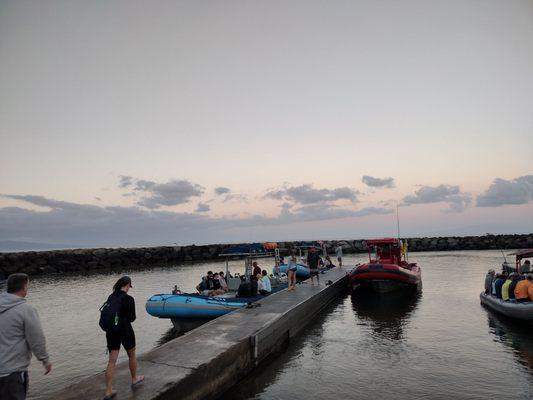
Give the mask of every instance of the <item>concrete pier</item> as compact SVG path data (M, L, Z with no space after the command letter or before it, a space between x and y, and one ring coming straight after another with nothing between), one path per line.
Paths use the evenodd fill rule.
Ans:
M131 380L127 363L122 363L117 366L114 382L114 389L118 392L116 400L133 399L139 400L166 399L215 399L219 397L245 376L267 357L278 352L290 343L291 338L298 334L323 308L345 290L347 285L347 270L335 268L320 276L320 286L312 286L309 280L297 286L296 291L283 290L262 300L259 308L241 309L216 319L192 331L138 357L139 365L139 373L146 376L145 382L134 390L130 386ZM102 399L105 389L103 371L54 394L49 398L66 400L73 399ZM326 281L331 281L331 285L326 285Z

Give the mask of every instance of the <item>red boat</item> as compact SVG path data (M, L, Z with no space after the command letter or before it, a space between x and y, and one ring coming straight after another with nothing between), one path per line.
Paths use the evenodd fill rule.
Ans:
M349 279L350 285L353 291L360 289L368 288L380 293L385 293L398 290L407 291L421 292L422 288L421 271L417 264L408 262L407 249L407 243L402 243L399 239L391 238L368 240L366 242L369 254L369 262L363 265L357 266L351 271Z

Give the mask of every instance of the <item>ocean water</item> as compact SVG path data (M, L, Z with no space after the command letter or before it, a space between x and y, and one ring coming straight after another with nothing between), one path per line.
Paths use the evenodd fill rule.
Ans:
M382 300L353 297L347 292L322 312L284 352L270 362L260 365L256 371L228 392L223 399L310 399L326 397L368 399L533 399L533 327L517 324L492 314L480 305L479 296L487 269L500 267L501 259L500 251L464 251L453 252L411 253L410 258L422 267L424 290L419 297ZM192 290L206 270L220 271L225 269L225 263L221 262L185 265L80 276L51 276L36 278L32 282L28 299L38 310L42 320L54 368L50 375L43 376L40 364L34 359L30 368L30 399L49 399L51 392L105 369L107 359L104 334L98 326L99 308L107 297L114 282L125 272L133 278L133 288L129 293L136 299L137 317L134 326L139 354L175 337L170 321L151 317L144 310L144 301L153 294L168 292L175 283L184 291ZM243 261L231 261L230 271L244 272ZM345 258L348 265L364 260L364 254ZM271 267L271 260L261 260L264 267Z

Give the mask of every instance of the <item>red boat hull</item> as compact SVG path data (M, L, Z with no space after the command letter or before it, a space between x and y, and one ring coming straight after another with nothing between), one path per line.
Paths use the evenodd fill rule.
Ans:
M412 290L421 291L422 285L420 268L415 264L407 264L403 267L396 264L388 264L368 263L354 268L350 274L350 285L353 290L365 287L370 288L378 292L387 292L395 290Z

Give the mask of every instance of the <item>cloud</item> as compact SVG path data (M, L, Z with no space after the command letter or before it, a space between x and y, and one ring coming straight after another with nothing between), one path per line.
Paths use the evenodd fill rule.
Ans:
M225 194L230 193L230 189L226 187L216 187L214 190L215 194L217 195L221 195Z
M227 238L239 228L246 228L247 233L250 227L282 226L294 223L370 215L386 214L393 211L382 208L367 208L359 210L350 210L327 204L317 204L298 206L288 203L283 204L279 215L272 217L257 215L242 218L214 217L205 214L208 204L199 202L196 213L173 212L133 207L105 207L60 201L46 198L42 196L18 195L1 195L5 197L48 208L48 210L39 211L16 207L0 208L0 240L27 240L39 242L72 243L89 246L111 246L161 244L172 242L189 243L201 243L218 241L222 238Z
M378 178L373 177L366 175L362 177L362 182L371 187L390 188L394 188L395 186L394 180L392 177L382 178L384 179Z
M119 187L121 188L125 188L129 186L133 183L133 178L129 176L120 176L119 179Z
M151 209L156 209L162 206L173 206L189 202L191 198L201 196L204 192L204 188L197 184L192 183L187 180L171 180L166 183L158 183L153 181L136 179L128 176L120 176L119 187L124 188L133 186L133 193L145 193L137 202L137 205Z
M425 204L443 202L448 203L449 207L448 211L460 212L469 206L472 200L470 195L466 193L462 193L459 186L447 185L442 184L434 187L428 186L423 186L416 191L414 195L410 195L403 198L402 203L404 205L421 204Z
M525 175L512 180L507 180L496 178L485 192L479 195L476 200L476 207L496 207L504 205L514 205L527 204L533 200L533 175Z
M347 187L343 187L332 189L315 189L309 184L303 184L305 185L287 187L282 189L272 190L266 193L265 198L280 200L286 200L301 204L313 204L331 202L339 200L349 200L354 203L358 201L357 196L358 192L357 191Z
M200 204L199 202L195 211L198 212L206 212L210 211L210 207L209 204L204 203L200 202Z

